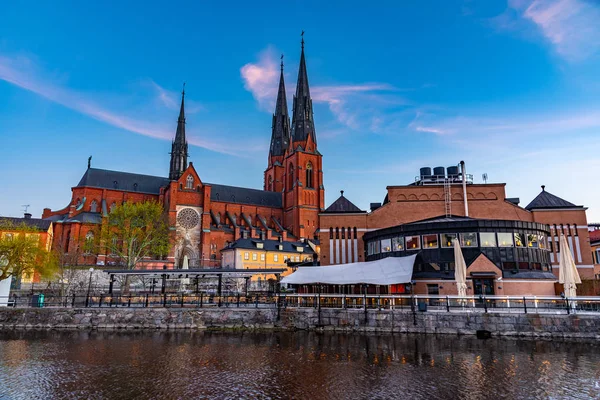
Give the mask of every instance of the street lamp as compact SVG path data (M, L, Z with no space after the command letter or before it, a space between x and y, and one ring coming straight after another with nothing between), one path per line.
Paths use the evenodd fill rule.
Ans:
M89 305L89 300L91 288L92 279L92 275L94 271L94 269L92 266L89 270L90 273L89 278L88 289L86 299L86 309Z

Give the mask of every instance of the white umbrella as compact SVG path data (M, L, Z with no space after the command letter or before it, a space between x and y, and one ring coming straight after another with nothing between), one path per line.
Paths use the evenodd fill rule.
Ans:
M466 297L467 283L466 284L467 269L466 265L461 249L458 239L453 239L454 254L455 262L455 279L457 287L458 292L458 296L462 297Z
M574 260L565 236L561 234L560 241L560 247L559 282L563 284L565 297L572 299L576 298L576 284L581 284L581 280Z

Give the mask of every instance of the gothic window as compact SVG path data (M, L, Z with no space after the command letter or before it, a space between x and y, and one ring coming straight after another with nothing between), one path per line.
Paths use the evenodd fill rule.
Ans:
M192 229L198 225L200 221L200 218L198 214L194 209L190 208L185 208L179 212L177 216L177 221L180 226L186 229Z
M268 181L268 190L271 191L273 190L273 180L272 176L269 176Z
M192 175L188 175L187 179L186 180L186 189L193 189L193 187L194 179Z
M348 239L352 239L352 232L350 227L348 227L347 230L348 235Z
M113 186L116 190L118 187L118 182L115 180L113 183Z
M116 207L116 203L114 202L113 202L110 207L110 212L113 212L114 211Z
M288 190L292 190L294 185L294 166L291 162L289 165L289 170L288 175L289 177Z
M92 231L88 231L85 238L85 248L84 250L86 254L92 253L91 252L94 240L94 235Z
M139 184L135 183L133 185L133 190L136 191L137 191L138 185Z
M333 239L333 229L331 226L329 229L330 239Z
M90 205L90 212L97 212L97 201L95 200L93 200Z
M313 168L311 163L309 162L306 167L306 187L308 188L312 188L314 187L313 178Z
M336 239L339 239L340 238L339 233L339 229L340 228L336 227Z

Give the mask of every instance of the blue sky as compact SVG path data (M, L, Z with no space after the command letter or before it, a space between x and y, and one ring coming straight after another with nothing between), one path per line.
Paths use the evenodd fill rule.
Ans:
M279 54L284 53L288 102L291 106L300 52L300 31L305 30L307 66L314 104L317 136L324 163L327 206L341 191L361 208L384 199L386 186L411 183L421 166L455 165L463 159L478 183L486 172L491 182L507 182L507 196L520 198L524 207L546 185L547 190L568 200L589 207L588 221L600 221L600 188L595 178L600 166L600 2L581 0L516 0L401 2L330 2L304 1L290 2L223 2L212 4L197 2L36 2L15 1L3 4L0 14L0 172L0 215L21 215L23 203L38 217L44 207L58 209L68 205L71 190L85 171L88 156L93 155L93 167L167 176L169 143L175 132L181 84L186 81L187 126L191 158L203 181L261 188L267 159L271 120L277 88Z

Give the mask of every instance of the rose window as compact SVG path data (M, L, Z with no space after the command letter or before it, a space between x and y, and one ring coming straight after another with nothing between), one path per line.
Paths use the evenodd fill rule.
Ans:
M198 213L194 210L190 208L185 208L178 213L177 220L178 224L182 227L186 229L192 229L198 225L200 219Z

